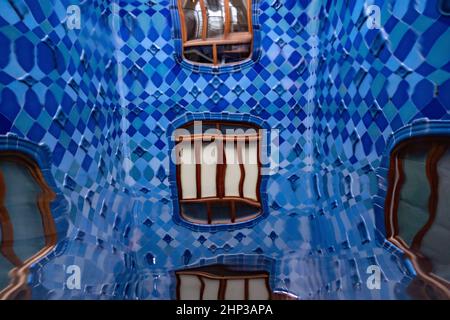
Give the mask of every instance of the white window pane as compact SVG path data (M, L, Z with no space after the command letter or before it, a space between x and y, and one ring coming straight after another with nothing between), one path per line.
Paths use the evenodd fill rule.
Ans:
M202 278L205 284L205 286L203 296L203 300L217 300L219 291L220 281L206 278Z
M180 300L200 300L201 283L198 277L197 276L187 275L181 275L179 276L180 280Z
M217 192L216 175L217 169L218 149L216 143L204 143L202 150L201 175L201 195L203 198L208 197L217 197Z
M251 279L253 280L249 280L249 300L268 300L270 296L266 284L266 279Z
M196 198L196 168L195 159L194 144L190 144L186 143L179 146L180 150L180 175L181 185L182 199L191 199Z
M240 165L239 167L236 150L234 143L225 143L225 155L227 164L226 168L225 177L225 196L232 197L239 197L239 184L241 176Z
M245 172L245 176L243 188L244 198L248 198L250 199L257 200L257 186L259 171L257 159L259 158L257 157L258 149L256 140L251 142L247 143L244 149L243 155L243 159Z
M241 279L242 280L228 280L227 282L225 294L225 300L244 300L245 298L245 280Z

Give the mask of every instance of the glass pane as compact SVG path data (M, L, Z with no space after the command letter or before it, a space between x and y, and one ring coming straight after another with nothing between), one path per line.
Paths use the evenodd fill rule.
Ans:
M219 294L220 282L219 280L207 279L209 278L203 277L203 281L205 285L204 291L203 294L203 300L217 300Z
M203 19L201 7L200 0L184 0L183 5L183 10L185 18L186 26L187 40L201 39L202 37Z
M425 147L423 148L417 148L410 150L402 157L403 162L404 182L400 194L400 199L398 209L398 220L399 236L409 245L411 245L413 238L428 220L428 202L430 191L428 180L426 173L426 160L429 149Z
M212 64L214 63L212 46L196 46L192 47L185 47L184 52L184 58L192 62L199 63L203 63Z
M228 280L227 282L225 294L225 300L244 300L245 298L245 282L243 279L233 280Z
M223 202L218 202L211 205L212 211L212 223L215 224L231 223L231 218L230 213L231 215L230 203L225 201Z
M251 48L250 44L239 44L237 45L226 45L218 46L217 51L218 49L218 60L219 64L223 64L240 62L249 58L251 53Z
M10 280L9 274L10 270L14 268L15 267L4 255L0 254L0 291L6 287L10 282L11 278ZM0 229L0 239L2 239L1 228Z
M431 261L433 273L450 282L450 251L446 245L442 245L443 243L447 244L450 243L450 209L450 197L447 196L450 189L450 151L447 151L446 153L437 164L438 179L438 195L439 193L436 217L433 224L423 239L421 247L421 252Z
M249 32L249 23L247 13L248 15L248 9L247 0L229 0L230 6L231 29L231 32Z
M182 212L185 217L190 221L198 223L206 224L208 222L207 209L205 204L201 203L186 203L182 205Z
M208 38L222 37L224 32L225 16L224 4L224 0L205 0L205 4L207 9L208 23L208 32L207 34Z
M196 198L197 194L196 173L196 159L195 155L194 144L187 142L183 142L177 145L177 152L179 152L180 161L179 165L180 175L180 186L182 193L182 199L191 199Z
M24 166L19 164L7 161L0 161L0 169L3 174L6 190L4 204L7 210L12 224L14 237L13 247L17 256L23 261L29 258L40 251L45 245L44 233L41 214L37 206L37 202L41 189Z
M201 155L202 153L201 172L201 198L212 197L217 197L217 187L215 178L217 173L218 153L218 142L202 143L202 148Z
M179 286L179 290L180 300L197 300L201 299L202 284L199 277L198 276L188 275L180 275L179 278L180 283Z
M225 155L227 163L225 173L225 196L235 197L239 197L239 188L241 176L241 171L240 166L238 163L238 156L236 151L235 143L226 142L225 145Z
M0 291L6 287L7 287L11 280L10 276L9 275L10 270L11 270L15 267L7 258L0 254Z
M259 214L260 213L260 209L244 202L236 202L236 220L239 221L243 221L253 217Z

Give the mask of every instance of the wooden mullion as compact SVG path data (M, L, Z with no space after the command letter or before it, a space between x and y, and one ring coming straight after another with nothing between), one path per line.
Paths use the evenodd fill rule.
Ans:
M240 169L241 174L239 184L239 194L241 198L244 198L243 185L244 185L245 175L245 167L243 163L243 152L242 143L235 142L237 154L238 156L238 161ZM245 144L245 139L244 141L244 146Z
M231 28L231 24L230 9L229 0L224 0L225 19L224 32L224 38L225 40L228 36L230 32Z
M179 273L177 271L176 276L177 283L176 286L176 298L177 300L181 300L181 278Z
M243 281L245 281L244 294L244 300L249 300L249 280L248 278Z
M208 224L212 224L212 215L211 202L206 202L207 212L207 220Z
M223 141L219 141L219 145L216 144L218 154L216 168L216 195L218 198L222 198L221 187L222 172L223 154L224 156L223 147ZM220 131L220 124L216 122L216 130ZM223 153L219 153L219 149L221 149ZM213 141L218 141L215 137Z
M269 299L273 298L271 297L272 295L272 291L270 287L270 283L269 276L266 276L265 278L265 282L266 288L269 294Z
M398 233L397 215L398 207L399 203L400 191L404 182L403 166L403 162L400 155L401 152L395 149L391 156L390 163L390 169L388 177L388 190L386 198L385 212L385 216L386 234L388 240L394 241L395 237Z
M227 160L225 152L225 141L222 141L221 143L222 153L221 174L220 185L220 189L221 191L219 196L220 198L224 198L225 196L225 179L227 167Z
M217 44L213 44L213 59L214 65L218 65L218 57L217 48Z
M203 277L199 276L197 276L201 284L200 293L200 300L204 300L204 299L205 283L203 279Z
M178 9L180 17L180 24L181 28L182 38L183 46L187 39L186 22L185 18L184 11L182 4L182 0L178 0Z
M227 283L227 281L226 279L222 279L220 280L218 296L218 300L223 300L225 299L225 295Z
M247 0L247 14L248 26L248 30L252 35L253 33L252 16L252 2L251 0Z
M252 2L251 0L247 0L247 4L248 30L251 35L252 40L250 43L250 55L249 59L253 54L254 48L254 35L252 18L252 14L253 10L252 9Z
M218 173L217 188L218 192L217 195L221 200L224 196L225 192L225 169L224 165L226 162L225 147L224 140L220 140L220 151L221 149L220 157L217 161L221 164L218 164ZM222 135L220 122L216 123L216 130L221 133L219 136L224 136Z
M234 201L230 201L230 211L231 219L231 223L235 223L236 219L236 202Z
M202 160L201 153L201 146L199 141L196 141L194 144L195 155L196 167L196 195L197 199L201 199L201 189L202 191L201 184L201 164Z
M216 178L215 176L216 182L216 195L218 198L222 198L221 193L221 187L222 167L220 163L221 162L221 158L219 154L218 156L216 166ZM217 146L217 152L219 152L219 150L220 146Z
M183 197L182 193L181 176L181 160L180 151L182 143L178 143L176 147L176 174L177 188L178 198L181 200Z
M202 34L202 40L206 40L207 38L207 32L208 22L207 11L206 6L204 0L200 0L200 4L202 12L203 25Z
M257 160L258 172L258 176L256 188L256 193L258 202L261 202L260 188L261 184L261 173L262 169L261 158L261 154L260 156L261 151L262 135L260 130L258 130L257 150Z

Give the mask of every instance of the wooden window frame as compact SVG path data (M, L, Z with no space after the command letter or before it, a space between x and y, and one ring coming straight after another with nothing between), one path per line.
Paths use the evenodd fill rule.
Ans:
M219 135L203 133L199 135L193 134L175 137L175 149L184 141L205 141L209 142L216 141L220 141L221 154L224 158L217 164L216 177L216 197L201 197L201 163L196 163L196 198L194 199L183 199L182 195L181 172L181 163L178 150L177 151L176 177L178 194L178 198L181 218L190 223L199 223L186 216L183 212L182 205L192 203L205 203L207 208L207 226L219 225L212 223L213 217L213 213L211 209L212 204L228 203L230 207L230 223L225 223L231 225L248 221L255 219L263 214L263 209L261 197L261 182L262 178L261 149L262 135L260 126L244 122L206 120L201 122L204 125L214 125L216 129L223 133ZM238 160L241 174L239 184L239 197L225 196L225 178L227 165L225 154L225 145L222 141L233 140L238 147L237 141L242 140L246 143L252 141L257 141L257 160L258 174L256 186L256 200L245 198L244 193L243 186L245 178L245 171L244 164L242 160L242 148L238 152ZM221 131L221 126L233 126L254 129L257 133L253 135L244 134L242 135L227 135ZM258 212L241 219L237 219L236 214L236 204L240 202L251 206L260 210ZM194 125L196 121L192 121L180 127L186 129ZM198 162L200 149L196 147L195 154L196 162Z
M0 253L15 266L10 272L12 280L8 286L4 289L0 288L0 300L15 299L31 299L31 290L27 285L27 279L30 266L43 257L50 253L55 246L57 241L57 236L55 224L51 213L50 204L56 196L52 189L48 186L45 180L38 164L25 155L19 152L9 151L0 151L0 160L18 163L26 168L32 177L41 189L41 192L36 200L36 204L41 216L43 228L43 236L45 240L45 244L43 248L32 256L23 261L16 255L13 248L14 238L13 226L7 209L4 203L5 195L7 190L1 170L0 171L0 225L1 231Z
M212 280L219 280L219 286L217 300L225 300L225 296L228 280L244 280L245 282L244 300L249 300L249 280L264 279L267 291L269 295L269 300L272 300L272 291L270 286L269 275L268 271L236 271L231 269L224 265L211 265L213 266L200 267L176 271L176 278L177 282L176 287L176 299L181 300L181 281L180 276L196 276L201 284L199 300L203 300L204 296L204 288L205 290L204 278Z
M184 59L185 48L199 46L211 46L213 53L213 63L201 63L189 61L192 63L199 65L215 66L216 67L221 65L218 60L217 47L221 45L233 45L246 44L250 45L250 56L242 61L222 64L226 66L240 64L249 59L250 59L253 51L253 45L254 39L252 15L252 0L247 0L247 8L248 32L230 32L231 26L231 22L229 6L229 0L224 0L225 21L223 38L207 38L208 25L207 10L205 3L205 0L199 0L202 13L202 39L187 40L186 20L185 18L183 6L183 0L177 0L178 12L179 12L182 38L182 55Z
M385 205L385 216L386 236L387 240L402 250L407 258L409 258L418 274L419 279L436 289L440 297L450 300L450 283L432 272L432 267L431 263L420 251L421 244L423 239L433 224L437 214L438 194L438 185L439 177L437 171L437 164L450 145L450 137L442 136L429 136L425 137L411 138L400 143L393 150L391 154L389 171L388 176L388 187ZM430 195L428 204L429 214L428 220L415 236L410 246L399 236L398 215L397 217L401 190L405 181L402 156L409 146L418 143L426 143L431 145L430 150L427 155L426 166L426 173L430 187Z

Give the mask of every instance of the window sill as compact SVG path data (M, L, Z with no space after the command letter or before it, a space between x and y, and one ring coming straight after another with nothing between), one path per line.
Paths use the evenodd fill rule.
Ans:
M202 39L190 40L185 42L184 47L202 46L215 45L219 45L242 44L248 44L252 42L253 37L251 33L247 32L238 32L234 33L230 33L226 38L208 38L204 40Z

